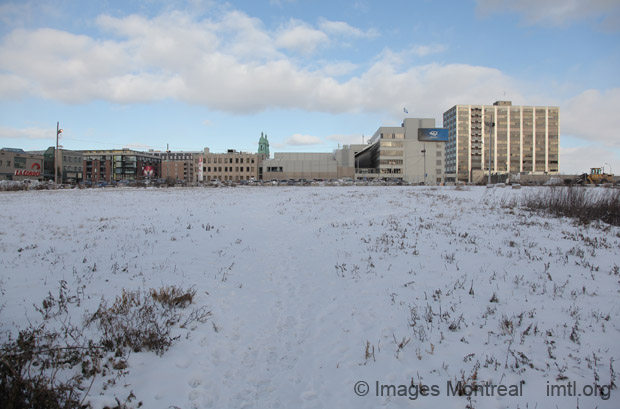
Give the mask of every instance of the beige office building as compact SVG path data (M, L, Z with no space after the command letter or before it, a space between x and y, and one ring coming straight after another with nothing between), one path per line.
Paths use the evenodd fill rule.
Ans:
M409 183L422 184L439 184L444 182L444 147L447 140L447 130L435 127L435 118L405 118L400 127L381 127L375 132L368 145L356 155L356 179L399 179Z
M446 147L446 175L448 179L477 183L484 181L489 168L489 149L490 147L491 174L557 174L559 169L560 114L559 107L543 106L512 106L511 101L499 101L491 105L456 105L443 114L443 127L448 129L449 137Z
M221 181L238 181L254 179L258 179L260 162L262 158L262 154L244 152L240 152L230 149L225 153L210 153L209 148L205 148L202 156L196 155L194 160L197 171L195 172L194 181L199 182L207 182L216 180ZM199 160L202 159L202 172L200 172Z

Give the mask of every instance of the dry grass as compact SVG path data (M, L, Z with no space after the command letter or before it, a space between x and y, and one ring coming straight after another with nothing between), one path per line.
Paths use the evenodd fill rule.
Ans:
M574 218L585 224L598 220L607 223L611 225L620 226L620 190L613 189L597 190L581 187L574 187L551 187L532 194L526 195L521 204L528 209L536 211L541 211L561 217L569 217Z

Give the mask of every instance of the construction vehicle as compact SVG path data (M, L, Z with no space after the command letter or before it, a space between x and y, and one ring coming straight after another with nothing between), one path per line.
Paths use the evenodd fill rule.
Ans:
M607 183L613 183L613 174L604 173L602 168L590 168L590 174L584 173L580 175L575 179L575 183L580 184L595 184L595 185Z

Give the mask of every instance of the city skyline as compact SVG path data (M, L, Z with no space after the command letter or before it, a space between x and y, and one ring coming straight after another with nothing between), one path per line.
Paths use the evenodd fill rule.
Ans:
M441 127L443 113L458 104L490 104L498 100L511 100L515 105L560 106L560 139L561 173L585 172L590 167L610 166L617 174L620 169L620 120L613 110L620 102L617 72L620 67L620 5L605 0L585 2L482 0L436 4L428 1L400 2L275 0L259 2L237 1L110 1L98 4L56 0L41 2L2 3L0 9L0 145L31 150L54 145L57 120L64 130L61 144L67 149L110 149L121 148L196 151L208 147L215 153L229 149L256 152L261 131L268 135L272 152L329 152L339 145L367 141L380 126L398 126L406 116L434 118Z

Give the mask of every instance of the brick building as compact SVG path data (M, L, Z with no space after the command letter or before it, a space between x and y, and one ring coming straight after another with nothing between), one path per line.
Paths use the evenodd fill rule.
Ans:
M83 157L83 173L84 181L97 182L106 182L110 183L114 181L127 180L132 181L136 180L157 179L161 177L161 159L154 154L136 151L128 149L120 150L100 150L82 151Z

